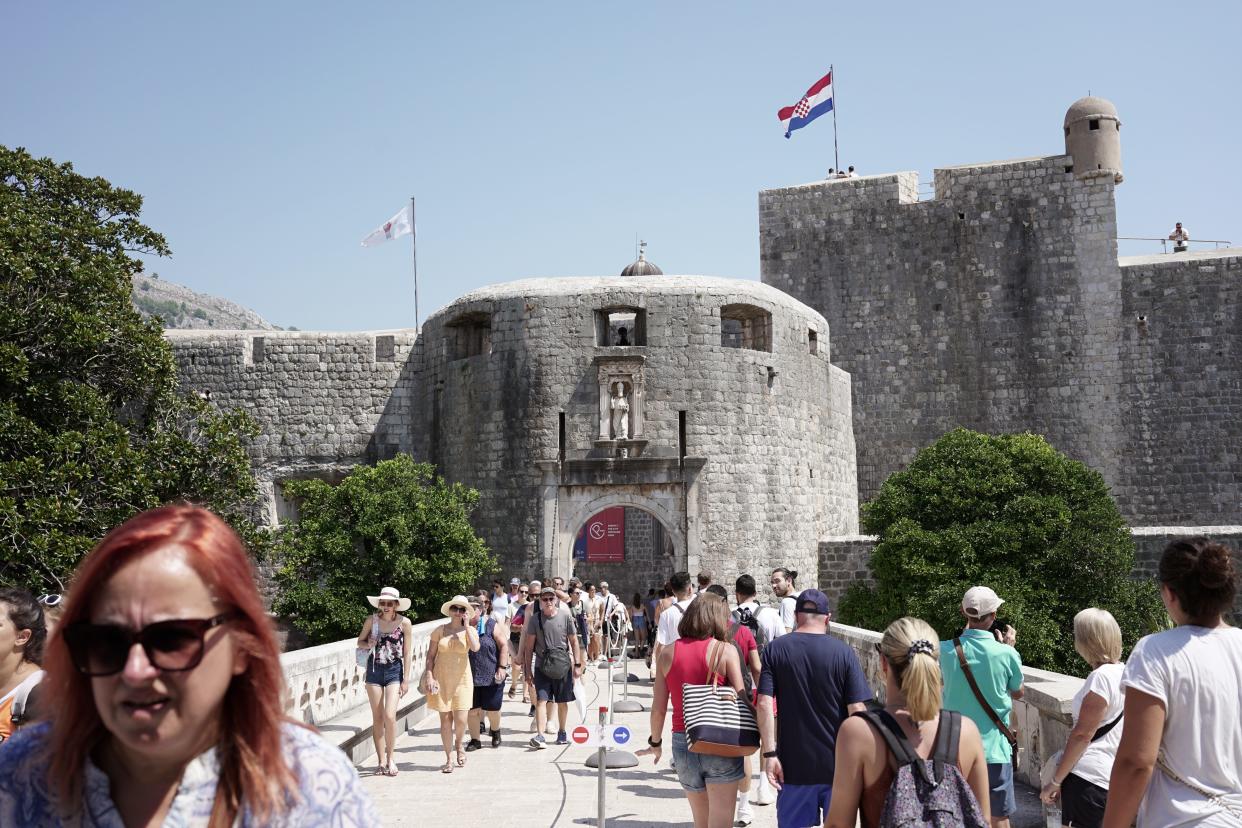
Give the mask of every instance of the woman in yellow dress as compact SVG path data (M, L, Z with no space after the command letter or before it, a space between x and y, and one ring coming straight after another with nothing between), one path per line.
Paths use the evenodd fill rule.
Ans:
M466 624L469 608L468 598L459 595L442 605L442 614L451 620L432 631L423 681L428 707L440 713L440 733L446 761L441 768L442 773L451 773L454 767L451 754L455 749L457 766L464 766L466 757L463 747L463 738L466 732L468 713L473 704L473 679L468 657L468 652L478 652L480 641L474 628Z

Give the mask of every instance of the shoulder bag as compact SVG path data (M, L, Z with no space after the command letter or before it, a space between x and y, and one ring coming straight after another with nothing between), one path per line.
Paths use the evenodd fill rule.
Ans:
M708 684L684 684L682 688L682 702L688 748L691 752L728 757L742 757L758 751L760 741L756 715L748 700L739 696L733 688L721 685L719 668L725 645L713 639L709 643L707 656Z
M369 661L375 645L371 647L360 647L356 648L356 661L358 666L364 670L368 668ZM379 621L377 616L373 616L371 637L374 642L378 643L380 635L380 628Z
M992 723L998 727L1011 747L1011 763L1013 771L1016 777L1019 763L1019 749L1017 736L1001 719L983 695L967 662L959 637L955 637L953 641L958 660L974 696Z
M1156 764L1160 771L1170 780L1181 784L1203 797L1211 804L1220 808L1228 815L1242 819L1242 809L1233 803L1225 799L1222 795L1211 792L1183 778L1167 764L1163 750L1159 750L1157 757Z

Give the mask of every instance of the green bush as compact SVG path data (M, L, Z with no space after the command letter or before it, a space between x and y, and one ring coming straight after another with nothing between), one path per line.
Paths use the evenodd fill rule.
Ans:
M434 466L400 455L394 459L356 468L336 486L317 479L286 482L282 490L298 504L299 517L280 532L275 551L280 563L275 579L280 593L273 606L316 644L356 636L370 610L364 597L390 585L412 600L411 615L422 620L437 617L443 601L462 592L495 568L495 561L470 524L469 515L478 502L478 491L435 477Z
M1139 637L1168 623L1154 583L1133 581L1134 542L1100 474L1054 450L1041 436L1029 434L990 436L958 428L920 452L906 470L889 476L875 499L863 507L863 527L879 539L870 561L876 587L852 586L840 603L841 621L879 631L905 614L926 619L946 639L961 630L960 598L971 585L989 585L1005 600L998 617L1011 622L1018 631L1018 648L1025 664L1069 674L1084 675L1086 666L1073 649L1072 619L1079 610L1094 605L1108 610L1119 620L1127 653Z
M213 509L232 523L253 547L265 539L247 518L256 490L244 442L258 432L253 422L240 412L221 412L179 389L172 351L157 324L143 319L130 302L134 275L142 271L142 263L128 254L168 255L165 239L138 221L142 200L136 193L75 173L72 167L0 145L0 583L21 585L36 592L58 592L80 559L107 531L142 510L177 500L192 500Z

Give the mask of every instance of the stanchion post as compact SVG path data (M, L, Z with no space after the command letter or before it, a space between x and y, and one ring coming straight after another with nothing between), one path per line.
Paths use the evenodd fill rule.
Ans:
M606 825L606 810L605 806L606 792L606 770L607 766L606 749L601 740L597 755L598 778L597 796L598 800L597 827L602 828ZM601 707L599 709L599 723L601 727L606 724L607 719L610 718L610 707Z

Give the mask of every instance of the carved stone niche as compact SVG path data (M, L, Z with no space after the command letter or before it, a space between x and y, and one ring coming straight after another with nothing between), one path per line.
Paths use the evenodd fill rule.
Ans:
M599 432L598 441L621 442L641 440L643 432L645 397L645 358L641 355L596 356L599 388Z

